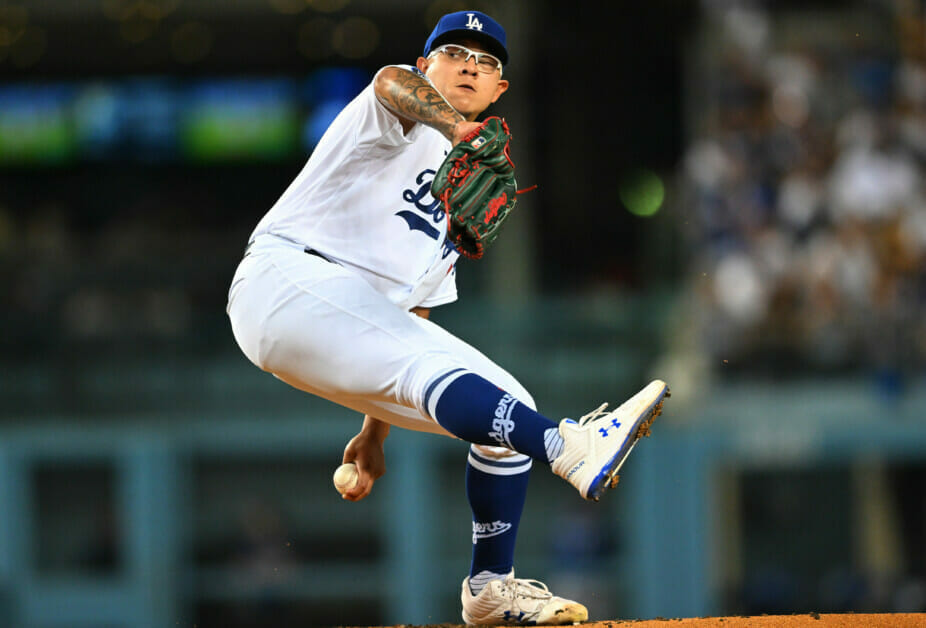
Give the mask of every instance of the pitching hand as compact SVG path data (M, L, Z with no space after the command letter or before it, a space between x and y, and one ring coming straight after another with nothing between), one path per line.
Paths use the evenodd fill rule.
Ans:
M345 499L356 502L369 495L376 480L383 476L386 470L383 444L389 429L389 425L367 416L361 431L349 441L344 451L343 458L344 463L353 462L357 467L359 477L356 486L342 494Z

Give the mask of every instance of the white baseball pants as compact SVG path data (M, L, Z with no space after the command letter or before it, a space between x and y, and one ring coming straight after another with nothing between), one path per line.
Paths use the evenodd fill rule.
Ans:
M264 235L257 237L237 269L229 293L227 310L235 338L244 353L254 364L292 386L405 429L450 435L431 418L436 397L455 377L446 377L429 392L429 387L447 373L461 368L478 374L533 408L534 400L515 378L467 343L433 323L398 307L351 270L304 252L302 246L276 236ZM430 394L432 410L425 407L426 392ZM498 450L493 457L511 454L506 450Z

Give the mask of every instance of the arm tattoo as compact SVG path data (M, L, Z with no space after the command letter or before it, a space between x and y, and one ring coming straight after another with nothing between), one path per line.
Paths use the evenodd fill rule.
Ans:
M463 116L453 109L436 89L425 79L413 73L399 70L390 81L388 89L380 97L381 102L400 116L431 126L452 140L453 129L458 122L464 120Z

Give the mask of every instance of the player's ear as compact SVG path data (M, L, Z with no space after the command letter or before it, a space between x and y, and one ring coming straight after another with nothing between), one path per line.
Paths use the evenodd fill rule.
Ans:
M508 89L509 85L509 81L504 79L500 79L496 88L494 96L491 102L493 103L497 101L502 94Z
M427 69L430 64L430 61L424 57L418 57L416 64L416 68L424 74L426 74Z

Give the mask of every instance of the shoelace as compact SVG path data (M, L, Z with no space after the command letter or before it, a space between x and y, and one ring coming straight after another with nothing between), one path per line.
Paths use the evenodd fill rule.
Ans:
M581 417L578 421L578 425L583 426L592 421L600 417L609 413L609 412L605 410L609 403L605 402L595 410Z
M510 592L510 598L513 602L518 596L519 592L525 597L529 597L537 599L543 599L552 598L552 594L544 583L536 580L528 579L517 579L512 575L502 581L502 588L503 592Z

